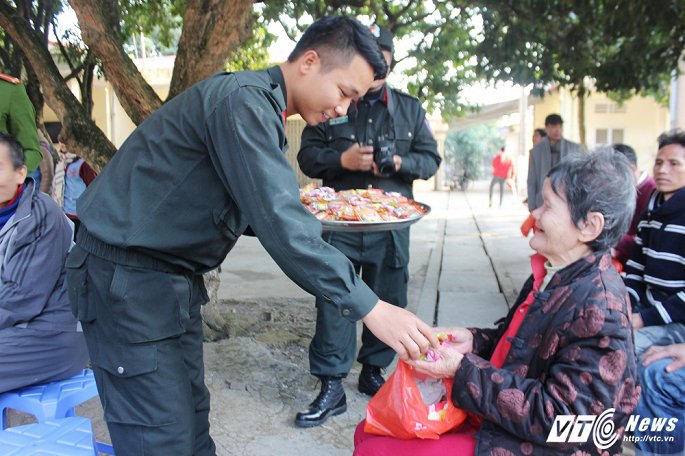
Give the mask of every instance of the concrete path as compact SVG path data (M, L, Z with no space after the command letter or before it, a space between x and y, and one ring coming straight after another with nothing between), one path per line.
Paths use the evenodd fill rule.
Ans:
M502 208L487 208L486 182L481 182L468 192L417 192L416 199L432 206L432 212L411 229L410 308L426 321L438 325L488 326L507 313L508 305L515 299L518 289L530 272L527 258L531 250L517 228L527 214L526 208L509 194ZM216 442L219 455L282 456L351 455L354 427L364 416L368 398L355 390L359 368L356 364L345 382L349 411L314 429L299 429L292 424L295 413L313 399L318 391L316 380L308 374L306 347L299 359L261 351L254 354L256 364L263 363L261 371L269 369L279 372L280 378L265 379L256 373L244 369L245 358L239 348L255 350L254 345L239 337L206 345L207 384L212 392L212 435ZM222 267L221 299L252 302L278 302L290 307L292 313L314 311L312 298L288 281L254 238L242 238Z
M293 423L295 413L306 406L318 393L317 379L309 375L307 349L314 327L314 299L289 281L254 238L242 237L222 267L219 294L224 309L235 321L228 339L205 344L205 381L211 392L211 434L217 446L217 456L348 456L352 453L354 428L364 416L368 398L356 390L360 366L356 364L344 382L347 394L348 412L312 429L298 429ZM487 208L487 183L481 182L467 192L417 192L416 199L431 206L433 211L411 229L409 307L425 321L436 325L489 326L505 314L529 272L528 257L531 250L517 228L528 212L525 207L507 194L503 208ZM98 441L110 441L98 399L93 399L77 409L77 414L91 418ZM26 416L12 415L13 426L28 422Z

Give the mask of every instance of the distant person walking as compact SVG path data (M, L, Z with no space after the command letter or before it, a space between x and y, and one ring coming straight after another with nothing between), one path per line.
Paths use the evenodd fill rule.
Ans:
M583 152L582 145L567 140L562 137L563 131L563 121L560 115L556 114L549 114L545 120L545 128L547 136L540 141L532 150L530 154L527 180L528 200L528 207L531 212L543 204L542 193L543 183L550 169L555 166L569 154Z
M502 206L504 187L506 183L511 184L512 192L516 196L515 188L513 183L514 173L514 164L510 157L505 153L505 147L501 147L499 151L492 161L493 175L490 185L489 192L489 207L492 207L492 203L493 189L495 184L499 184L500 197L499 202L499 207Z

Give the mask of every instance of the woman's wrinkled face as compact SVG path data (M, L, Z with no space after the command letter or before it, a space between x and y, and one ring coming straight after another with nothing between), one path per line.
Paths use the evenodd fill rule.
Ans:
M576 253L579 249L584 251L588 248L580 241L580 230L572 221L571 214L566 200L553 191L549 177L544 182L542 193L544 204L532 212L538 230L534 235L529 244L532 249L546 257L553 266L564 266L578 259Z
M685 147L679 144L672 144L661 147L658 152L655 161L653 172L657 190L663 192L665 200L668 200L673 193L685 187Z

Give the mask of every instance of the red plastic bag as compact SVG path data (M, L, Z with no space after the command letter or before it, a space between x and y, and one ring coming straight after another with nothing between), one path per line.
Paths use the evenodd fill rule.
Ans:
M424 404L411 367L400 360L396 369L381 388L371 399L367 406L365 432L372 434L390 436L401 439L437 439L441 435L454 429L464 422L468 414L453 405L450 399L452 388L452 382L449 378L443 380L446 391L446 400L429 405Z

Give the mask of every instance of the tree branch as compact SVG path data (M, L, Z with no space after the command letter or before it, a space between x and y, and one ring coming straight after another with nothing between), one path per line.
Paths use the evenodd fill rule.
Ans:
M62 78L57 67L47 49L42 43L39 34L30 28L23 18L19 17L14 9L9 6L5 1L0 1L0 26L17 44L29 62L39 80L48 105L52 108L62 122L64 129L62 134L67 145L74 151L86 158L97 167L103 166L114 154L116 149L89 117L85 116L82 107Z
M117 30L118 26L110 24L107 18L107 14L112 14L113 2L107 2L106 6L104 0L68 0L77 16L82 35L84 41L100 60L108 80L112 85L118 99L125 111L134 123L138 125L153 112L161 106L162 102L151 86L147 83L134 63L125 52L121 43L113 30Z

